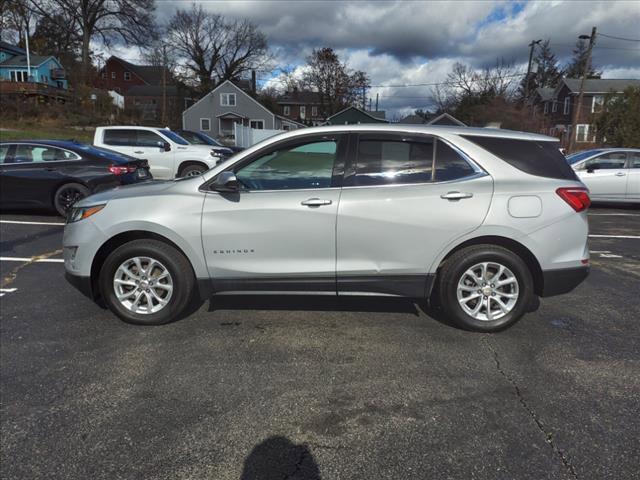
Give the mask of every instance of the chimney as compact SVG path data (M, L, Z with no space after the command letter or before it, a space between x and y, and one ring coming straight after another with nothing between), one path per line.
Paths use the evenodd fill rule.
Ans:
M253 94L255 95L256 93L256 74L255 70L252 70L251 73L251 89Z

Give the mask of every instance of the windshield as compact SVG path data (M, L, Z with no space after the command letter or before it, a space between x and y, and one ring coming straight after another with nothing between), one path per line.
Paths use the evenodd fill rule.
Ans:
M203 141L210 145L217 146L224 146L208 135L201 132L198 135L202 140Z
M184 139L172 131L167 129L162 129L158 131L170 139L174 142L181 145L189 145L189 142L188 142Z
M574 153L566 157L567 162L570 164L574 164L578 162L594 155L601 152L603 150L588 150L586 151L585 151Z

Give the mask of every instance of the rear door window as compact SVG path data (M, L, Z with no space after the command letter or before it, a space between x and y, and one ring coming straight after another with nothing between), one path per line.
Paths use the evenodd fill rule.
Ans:
M109 129L104 131L104 135L103 140L104 144L108 145L117 146L130 146L132 147L137 145L137 135L135 130L117 129Z
M555 141L547 141L529 140L473 135L462 135L462 137L476 144L517 169L529 174L542 177L570 180L577 180L575 173L559 150L559 143Z
M624 169L627 158L626 152L610 152L598 156L584 162L582 169L588 170Z
M633 168L640 169L640 152L633 151L629 151L631 152L628 152L629 160L629 168Z
M475 174L475 170L460 154L447 144L442 141L438 141L436 147L436 166L433 181L438 182L457 180Z
M144 147L158 147L165 144L165 140L157 134L151 131L145 130L138 130L137 133L137 146Z
M57 148L47 146L35 145L24 145L17 145L16 152L14 156L14 163L33 163L54 161L77 160L79 157L75 154L71 152Z
M0 145L0 164L6 163L4 162L9 159L9 150L11 146L12 145L7 144L5 145Z

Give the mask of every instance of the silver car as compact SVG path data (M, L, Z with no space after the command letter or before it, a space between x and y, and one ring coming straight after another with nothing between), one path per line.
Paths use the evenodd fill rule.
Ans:
M572 166L581 180L589 189L591 199L595 202L609 203L613 202L640 203L640 149L622 148L603 148L579 152L568 156L567 160Z
M503 329L517 321L529 308L534 297L568 293L588 275L589 267L587 210L589 194L558 150L557 140L545 136L500 130L448 127L356 125L301 129L268 139L197 177L120 188L83 199L68 215L64 236L64 257L68 280L91 298L102 302L124 321L141 324L162 324L181 317L194 300L227 294L266 294L375 295L408 297L437 303L450 320L467 329L489 332Z

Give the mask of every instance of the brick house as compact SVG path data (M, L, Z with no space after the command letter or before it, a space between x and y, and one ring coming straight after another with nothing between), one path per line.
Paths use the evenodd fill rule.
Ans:
M111 56L100 70L96 86L103 89L116 92L124 96L124 109L134 109L139 111L144 122L151 123L161 122L162 118L163 101L166 101L166 115L169 126L177 127L181 125L181 113L188 105L190 101L190 96L186 88L178 84L169 70L162 66L144 65L136 65L115 56Z
M277 98L276 102L278 106L280 115L284 117L298 122L315 126L323 124L327 120L326 112L323 111L320 95L316 92L308 91L300 91L296 89L286 92Z
M542 88L537 90L533 99L533 115L540 120L540 132L549 135L560 138L562 145L568 146L573 117L578 98L581 80L565 78L561 80L555 89ZM606 94L620 94L630 86L640 87L640 79L587 79L585 83L584 94L576 129L576 145L578 149L591 148L595 142L595 134L594 123L595 115L601 110Z

